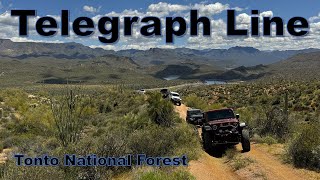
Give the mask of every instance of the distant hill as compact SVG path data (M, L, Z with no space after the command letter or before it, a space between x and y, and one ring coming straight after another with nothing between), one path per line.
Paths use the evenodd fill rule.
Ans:
M178 64L184 62L192 62L196 63L209 64L213 66L223 68L223 69L230 68L234 68L240 66L253 66L261 64L269 64L284 60L297 54L303 53L316 52L320 50L318 49L292 50L282 51L261 51L257 49L250 47L235 47L228 49L215 49L197 50L185 48L169 49L163 49L155 48L148 50L125 50L117 52L117 54L123 56L130 57L136 62L141 65L146 66L164 64Z
M285 60L280 61L269 65L259 65L250 67L246 67L242 66L220 73L207 74L193 78L206 79L212 79L228 81L242 80L246 81L247 80L255 80L260 79L265 80L269 79L274 80L311 80L320 79L320 70L319 72L320 64L320 52L313 52L307 53L299 54Z
M97 57L115 53L113 51L109 51L102 49L93 49L84 45L76 43L50 43L28 42L13 42L10 40L0 39L0 57L5 57L21 59L25 59L35 57L49 57L63 59L85 59Z
M8 85L27 85L44 83L49 84L85 83L88 84L118 84L125 83L127 84L137 82L154 81L157 79L145 73L140 70L138 65L129 58L123 57L113 56L109 56L99 57L85 60L81 59L65 60L67 59L60 59L49 57L30 57L22 60L10 58L0 58L0 82L1 86Z
M210 80L231 81L240 81L255 80L266 76L269 75L269 67L265 65L256 65L258 66L253 66L249 67L241 66L230 70L222 71L224 72L219 72L204 74L197 76L192 77L198 79L205 81L203 80Z
M32 84L36 83L59 84L84 82L90 84L113 83L127 83L131 84L140 83L158 82L169 76L175 75L184 80L203 80L212 79L228 81L248 80L252 80L268 78L287 79L303 79L318 78L320 74L318 68L320 65L320 50L316 49L295 50L283 51L263 51L250 47L235 47L228 49L217 49L197 50L185 48L169 49L163 49L155 48L147 50L136 50L110 51L99 48L95 49L76 43L64 43L60 44L48 43L20 42L13 42L9 40L0 40L0 84Z
M283 78L295 80L296 79L320 79L320 70L319 72L320 64L320 52L311 52L313 53L309 53L299 54L290 58L286 60L275 63L268 66L269 67L269 71L272 73L273 77Z
M198 50L185 48L167 49L154 48L147 50L136 50L132 49L119 51L107 50L100 48L93 49L78 43L50 43L28 42L13 42L10 40L0 39L0 57L4 57L20 59L43 57L48 57L60 59L89 59L109 55L129 57L138 64L145 67L147 66L168 65L186 63L190 63L207 64L222 69L229 69L241 66L253 66L261 64L271 64L291 57L297 54L320 51L317 49L293 50L283 51L263 51L250 47L233 47L229 49L212 49Z

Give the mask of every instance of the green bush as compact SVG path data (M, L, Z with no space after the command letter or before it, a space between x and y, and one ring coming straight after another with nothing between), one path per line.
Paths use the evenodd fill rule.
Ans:
M153 170L145 171L141 171L136 174L134 178L136 180L175 180L195 180L195 176L194 178L187 170L181 169L174 170L173 172L166 172L165 170L155 169L151 169Z
M131 150L132 150L134 154L145 154L149 156L176 156L187 155L188 159L194 159L198 157L201 147L199 141L192 128L186 125L180 125L170 128L163 127L158 125L154 125L146 128L140 131L133 133L130 137L129 142L129 146Z
M305 167L313 169L320 170L320 122L312 122L310 123L305 125L302 129L300 134L292 140L293 141L289 144L288 155L295 166L300 167Z
M13 162L8 162L8 163L4 165L0 165L0 179L9 180L27 180L25 179L41 180L45 179L60 180L66 179L62 170L57 167L36 167L18 166Z
M254 159L253 161L252 159L248 157L236 156L232 161L232 167L236 170L238 170L246 167L252 163L254 163Z
M263 136L268 136L266 135L274 136L278 139L282 140L283 139L289 134L289 131L292 125L292 121L291 121L287 118L286 117L284 113L280 108L276 107L266 113L266 117L268 118L264 119L265 118L258 119L257 124L259 130L259 134Z
M201 99L201 98L194 94L192 94L188 95L184 100L184 103L189 107L194 108L201 109L203 110L207 108L207 104L205 100Z
M163 126L169 127L180 121L181 123L181 121L176 115L174 111L173 104L169 101L165 99L163 99L160 93L150 93L148 99L149 106L148 107L148 112L149 116L153 122L154 121L157 124Z
M265 143L269 145L275 144L278 143L277 139L276 139L273 137L269 135L262 137L255 137L253 140L258 143Z

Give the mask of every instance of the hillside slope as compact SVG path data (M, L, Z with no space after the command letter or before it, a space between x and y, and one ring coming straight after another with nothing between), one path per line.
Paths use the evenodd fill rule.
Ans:
M296 79L300 80L307 79L317 79L320 77L320 73L319 69L320 65L320 52L312 52L314 53L310 53L300 54L283 61L282 61L269 65L269 71L273 74L272 77L278 77L290 79L294 80Z

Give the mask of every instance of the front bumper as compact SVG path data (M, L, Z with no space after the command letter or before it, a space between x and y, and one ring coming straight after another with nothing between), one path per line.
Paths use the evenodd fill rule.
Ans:
M227 133L215 133L211 136L213 137L212 142L214 144L237 144L241 142L241 136L238 132L234 132L230 133L231 132Z
M187 121L188 122L192 124L198 125L202 123L202 118L188 118Z
M180 103L181 101L181 99L171 99L172 102Z

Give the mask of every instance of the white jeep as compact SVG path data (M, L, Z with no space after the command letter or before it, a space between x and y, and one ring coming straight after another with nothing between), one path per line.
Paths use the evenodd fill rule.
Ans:
M169 97L170 99L175 105L180 106L181 104L182 99L180 97L179 93L175 92L170 92Z

